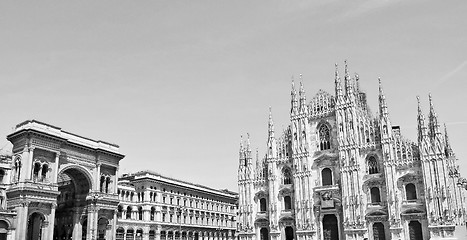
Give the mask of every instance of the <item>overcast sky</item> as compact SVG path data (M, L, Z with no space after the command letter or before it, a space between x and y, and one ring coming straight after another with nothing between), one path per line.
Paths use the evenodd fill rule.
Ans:
M282 0L232 1L119 1L0 1L0 99L3 109L0 121L0 136L7 136L16 124L27 119L38 119L77 134L118 144L126 157L121 163L121 173L150 169L165 175L217 188L237 189L238 154L240 135L250 133L252 145L263 156L267 138L268 109L271 105L277 133L289 123L290 93L290 77L302 74L308 101L320 88L333 93L334 83L334 64L348 59L350 71L360 74L361 88L368 93L368 100L374 112L377 108L377 76L382 78L392 123L401 126L402 135L416 141L416 96L420 95L425 113L429 110L428 95L431 91L440 122L447 124L453 148L459 159L463 176L467 178L467 93L467 0L435 1L360 0L352 1L336 0L290 1ZM10 148L5 138L0 147Z

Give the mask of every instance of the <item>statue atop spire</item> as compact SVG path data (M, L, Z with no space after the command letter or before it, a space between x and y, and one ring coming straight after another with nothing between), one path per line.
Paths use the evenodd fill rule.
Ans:
M429 135L427 133L427 128L425 122L425 116L424 116L421 108L420 97L418 96L417 95L418 113L417 119L418 125L418 141L420 142Z
M297 93L295 89L294 77L292 75L291 81L292 81L291 98L291 115L294 115L298 113L298 106Z
M338 65L339 64L335 63L335 87L336 97L338 98L343 96L343 93L341 81L339 75L338 69Z
M454 156L454 153L451 146L448 135L446 124L444 124L444 129L445 145L445 151L446 157L449 157Z
M380 76L378 79L379 85L379 104L380 116L383 117L387 118L388 116L388 112L387 107L386 100L383 89L381 81L381 80Z
M307 109L306 102L306 98L305 91L303 85L302 78L302 74L300 74L300 87L299 94L300 98L299 107L299 112L301 113L305 113Z
M442 135L442 134L439 123L437 114L434 108L433 101L431 93L429 95L430 112L429 115L429 134L431 138L435 138L438 134L438 136Z
M272 115L272 110L270 106L269 108L269 112L268 129L268 134L269 138L274 138L274 125Z

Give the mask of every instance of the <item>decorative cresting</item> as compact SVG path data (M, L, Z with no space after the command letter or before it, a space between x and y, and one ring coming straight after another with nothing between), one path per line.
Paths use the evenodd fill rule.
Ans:
M325 91L320 89L313 99L310 102L308 107L309 107L310 118L319 118L324 117L329 115L334 111L335 103L335 97Z

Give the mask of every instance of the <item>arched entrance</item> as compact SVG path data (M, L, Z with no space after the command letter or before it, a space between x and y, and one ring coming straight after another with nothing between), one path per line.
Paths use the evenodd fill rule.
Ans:
M91 188L91 181L84 171L87 171L76 167L69 167L60 172L57 178L58 189L60 193L57 199L57 206L55 214L54 240L86 239L87 233L87 216L86 207L87 205L86 198ZM101 237L100 231L98 234L99 239L106 239L104 230L104 238Z
M43 215L39 213L35 212L34 213L30 215L28 219L27 240L41 240L43 235L42 231L43 225L45 219Z
M8 223L2 220L0 220L0 240L7 240L7 236L9 227Z
M285 229L285 240L293 240L294 238L294 231L292 227L288 226Z
M333 214L327 214L329 215L324 215L323 220L323 239L326 240L338 240L339 238L338 222L336 216Z
M423 240L422 227L419 221L410 221L409 226L409 239L412 240Z
M376 240L385 240L385 232L384 225L380 222L376 222L378 223L374 223L373 226L372 231L373 229L373 239Z
M98 240L105 240L106 238L106 233L107 227L109 223L109 221L105 218L100 218L98 222Z
M260 240L269 240L269 232L267 228L261 228L260 233Z

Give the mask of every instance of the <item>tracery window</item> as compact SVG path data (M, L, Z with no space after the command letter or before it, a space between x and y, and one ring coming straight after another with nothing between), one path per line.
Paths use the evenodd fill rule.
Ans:
M406 185L406 199L409 200L415 200L417 199L416 188L414 184L410 183Z
M285 168L283 170L283 183L284 185L288 184L292 184L292 180L290 170L291 169Z
M378 165L376 160L375 157L371 156L372 157L369 157L367 161L368 167L368 173L371 174L375 174L379 172L378 169Z
M333 184L332 181L332 173L331 169L327 168L324 168L321 173L322 181L322 185L325 186L331 185Z
M320 150L325 150L330 149L330 130L327 125L323 124L319 127L319 144Z

